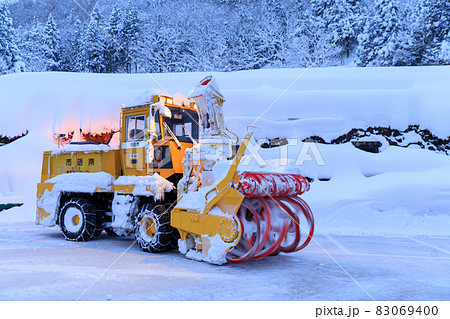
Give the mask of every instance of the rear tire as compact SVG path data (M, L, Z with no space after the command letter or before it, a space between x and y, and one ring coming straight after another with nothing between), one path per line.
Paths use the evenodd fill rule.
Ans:
M79 198L73 198L66 202L62 208L59 218L59 224L62 232L66 239L70 241L87 241L99 236L103 229L103 216L101 212L96 210L94 205L91 204L87 199Z
M143 251L155 253L171 250L177 245L176 238L174 235L174 229L170 225L170 213L161 205L154 206L150 204L146 204L142 208L135 221L135 237L138 245Z

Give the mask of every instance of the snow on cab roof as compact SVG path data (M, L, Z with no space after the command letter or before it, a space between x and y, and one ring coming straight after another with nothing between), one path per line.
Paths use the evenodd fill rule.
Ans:
M155 103L154 96L169 98L170 102L169 103L174 105L181 106L189 107L190 103L188 99L184 95L180 93L176 93L175 95L171 95L164 91L158 90L145 90L140 94L133 98L130 103L122 105L123 108L134 107Z

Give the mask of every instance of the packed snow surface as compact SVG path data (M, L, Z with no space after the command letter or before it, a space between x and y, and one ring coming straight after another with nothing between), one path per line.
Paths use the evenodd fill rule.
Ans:
M415 236L356 236L316 234L308 247L300 252L269 257L256 261L218 266L188 259L176 251L156 254L142 252L131 237L111 237L104 232L99 239L87 242L67 242L58 228L43 228L29 222L10 225L0 224L0 269L1 273L0 300L76 300L86 291L80 300L237 300L275 300L284 301L307 300L328 301L345 300L372 300L362 287L377 301L388 300L416 301L420 300L447 301L450 288L450 238ZM352 279L339 267L341 266L350 274ZM335 264L329 253L339 264Z
M213 73L225 96L224 113L226 126L241 137L245 134L247 126L254 123L260 127L254 129L254 138L289 138L289 145L261 151L254 141L246 154L258 155L257 160L243 160L240 170L264 170L280 172L301 173L314 179L310 191L302 196L312 208L316 219L316 233L337 234L408 235L433 235L448 236L450 227L450 161L448 156L421 149L393 147L384 144L380 154L367 153L353 147L351 143L339 145L324 145L299 142L305 138L316 134L328 141L356 128L383 126L403 130L413 123L442 138L450 135L448 120L450 116L450 67L372 68L340 68L309 69L302 78L303 69L260 70L224 73ZM0 224L34 220L36 184L40 179L43 151L58 149L53 142L54 134L79 130L97 132L120 128L120 105L127 105L137 96L149 96L148 90L163 90L147 75L110 75L55 73L26 73L0 76L0 135L15 136L28 131L26 136L10 144L0 147L0 202L24 202L23 206L0 212ZM169 74L151 74L166 91L181 100L208 73L191 73ZM296 79L300 79L271 108L267 109Z

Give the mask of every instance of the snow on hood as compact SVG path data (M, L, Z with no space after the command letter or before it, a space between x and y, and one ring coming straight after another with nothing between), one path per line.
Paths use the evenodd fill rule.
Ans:
M101 188L106 189L110 187L114 182L114 177L108 173L102 172L96 173L72 173L62 174L54 177L46 181L46 183L51 183L55 184L52 191L63 191L84 192L93 193L96 188Z
M163 198L165 192L169 192L174 189L174 185L170 182L156 173L151 176L120 176L114 183L114 185L136 185L133 191L133 195L142 195L147 196L151 194L154 195L156 200L159 200Z
M66 144L68 145L64 145L57 149L51 151L51 155L57 155L62 153L73 152L81 151L84 152L101 152L99 151L107 152L112 149L111 148L111 147L107 145L103 144Z

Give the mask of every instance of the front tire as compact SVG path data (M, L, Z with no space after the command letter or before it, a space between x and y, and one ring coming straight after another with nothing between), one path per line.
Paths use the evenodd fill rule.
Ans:
M81 198L73 198L65 203L61 211L59 218L59 224L62 232L66 239L70 241L87 241L99 236L102 231L102 216L88 200Z
M170 225L170 213L161 205L154 206L150 204L146 204L142 208L135 221L135 237L138 245L143 251L155 253L171 250L177 245L177 241L174 235L174 229Z

